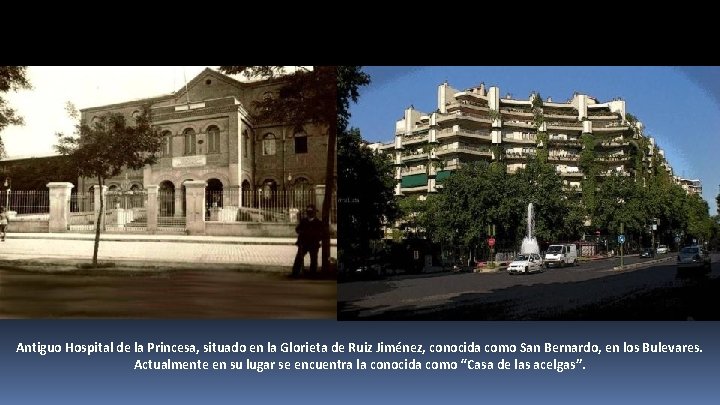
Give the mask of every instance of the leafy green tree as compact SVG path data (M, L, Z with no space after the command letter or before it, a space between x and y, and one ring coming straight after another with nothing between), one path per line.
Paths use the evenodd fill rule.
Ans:
M632 177L621 175L617 173L604 179L597 194L597 202L595 214L596 225L606 230L610 234L620 234L621 224L625 227L623 232L637 234L642 232L647 221L643 212L644 203L640 189Z
M535 160L530 160L524 169L520 170L517 175L518 183L516 193L522 196L524 201L521 205L523 210L526 210L528 203L533 202L535 215L535 235L538 240L551 241L557 240L561 237L567 209L565 193L562 188L562 179L551 165L547 165ZM523 236L526 231L526 215L523 215Z
M488 227L491 223L488 207L492 206L499 198L493 193L489 174L493 173L484 162L474 162L461 167L450 175L443 183L443 190L438 196L436 203L433 208L434 213L431 217L430 236L433 241L457 247L467 248L478 245L488 237Z
M358 129L352 129L341 134L338 145L339 185L338 195L340 204L338 226L340 233L338 243L343 258L354 257L363 257L368 254L371 240L379 239L382 235L383 226L396 218L398 210L393 193L393 179L391 162L385 157L372 151L362 139Z
M687 232L689 236L693 237L699 241L708 241L711 237L713 233L713 221L709 215L709 207L706 201L702 199L699 195L693 194L691 195L687 195L685 199L686 203L684 206L687 217Z
M155 128L151 126L151 120L147 106L141 115L135 119L135 125L127 125L124 115L109 113L102 115L91 125L81 122L77 124L75 133L71 135L57 134L58 142L55 147L60 154L67 155L82 177L96 178L100 187L104 185L106 179L119 175L125 169L141 169L147 164L154 164L157 160L156 154L160 149L162 142L162 137ZM98 214L92 264L97 267L97 256L99 245L102 215ZM99 212L104 213L104 198L100 198ZM78 118L77 110L72 109L71 117Z
M428 198L432 199L432 194L424 198L418 198L414 196L408 196L400 198L397 203L398 211L398 215L402 220L398 228L403 231L405 238L423 238L427 236L427 232L429 225L429 209L432 203Z
M6 101L1 95L9 91L16 91L22 89L27 89L31 88L30 83L26 76L27 70L27 66L0 66L0 132L6 127L10 125L21 125L24 123L22 117L18 115L15 110L8 105ZM6 153L3 141L0 137L0 158L5 157Z

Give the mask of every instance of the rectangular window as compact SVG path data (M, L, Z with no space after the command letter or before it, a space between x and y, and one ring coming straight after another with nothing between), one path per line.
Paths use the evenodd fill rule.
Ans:
M296 137L294 138L295 144L295 152L296 154L307 153L308 151L307 142L307 138L308 137L305 136L301 137Z

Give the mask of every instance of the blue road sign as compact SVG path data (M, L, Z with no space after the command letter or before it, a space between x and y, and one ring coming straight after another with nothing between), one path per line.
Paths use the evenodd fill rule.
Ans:
M622 243L621 244L625 242L625 235L621 235L623 234L619 235L618 236L618 243Z

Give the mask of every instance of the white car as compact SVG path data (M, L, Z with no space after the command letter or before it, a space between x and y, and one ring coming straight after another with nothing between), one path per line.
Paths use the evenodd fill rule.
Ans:
M540 255L535 253L529 254L520 254L515 257L514 261L510 263L507 269L509 274L522 273L524 274L543 271L543 261Z
M668 253L669 250L667 245L659 245L657 248L656 253L659 254L664 254Z

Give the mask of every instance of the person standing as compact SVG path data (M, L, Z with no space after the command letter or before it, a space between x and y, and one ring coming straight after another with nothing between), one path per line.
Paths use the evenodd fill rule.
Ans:
M6 230L8 223L8 215L5 207L0 207L0 241L4 242L5 240L6 234Z
M304 265L304 258L306 254L310 253L310 273L317 273L318 252L322 238L324 229L322 222L316 216L316 210L314 205L308 205L305 212L306 214L300 221L296 228L296 232L298 236L296 243L298 248L291 274L295 277L299 276L303 269Z

